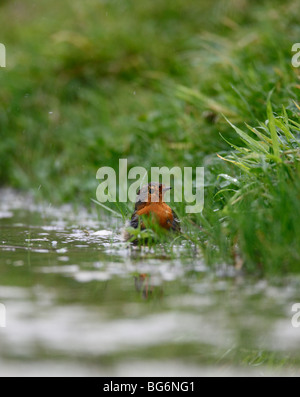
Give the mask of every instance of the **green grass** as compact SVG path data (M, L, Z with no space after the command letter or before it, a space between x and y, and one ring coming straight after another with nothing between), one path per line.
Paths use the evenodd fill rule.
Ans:
M7 46L7 68L0 71L0 184L32 191L53 203L65 201L90 205L90 198L95 198L97 169L103 165L117 168L119 158L128 158L129 166L206 166L206 196L204 213L199 216L185 216L183 205L176 208L183 220L186 235L203 249L208 263L223 261L235 264L242 263L249 272L300 272L299 216L300 212L299 197L299 110L294 103L298 101L300 71L291 66L292 44L300 41L299 13L300 5L297 0L277 1L217 0L213 3L207 0L166 0L161 2L124 0L51 1L25 2L16 1L0 1L1 42Z
M249 271L280 272L299 271L300 259L299 255L300 239L299 219L300 175L300 134L300 113L296 106L293 112L284 110L275 117L272 111L271 103L268 102L268 123L262 123L255 128L245 125L245 132L232 125L235 130L242 140L243 146L234 146L234 150L223 159L231 166L230 176L225 174L219 176L219 183L213 204L219 203L219 208L215 214L208 208L203 212L211 226L204 245L208 243L207 250L209 256L213 252L217 252L221 259L232 256L232 261L236 263L237 258L242 260ZM217 249L210 248L212 241Z

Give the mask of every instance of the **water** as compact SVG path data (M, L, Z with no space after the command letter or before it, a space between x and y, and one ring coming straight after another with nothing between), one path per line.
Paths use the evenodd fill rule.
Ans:
M300 300L300 279L296 276L270 280L258 279L243 275L226 266L219 266L215 272L206 268L200 254L183 246L175 247L173 253L167 250L130 249L120 238L121 224L112 219L98 219L97 214L80 209L75 210L68 206L57 208L45 204L36 205L31 198L17 194L9 190L1 190L0 195L0 301L6 307L6 328L0 328L0 375L48 376L52 375L93 376L141 376L262 375L285 375L298 376L300 372L300 328L292 328L292 305Z

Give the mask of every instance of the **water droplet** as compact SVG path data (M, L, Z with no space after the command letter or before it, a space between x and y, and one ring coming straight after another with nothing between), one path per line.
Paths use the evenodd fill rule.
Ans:
M61 248L63 249L58 249L56 252L59 254L63 254L67 253L68 250L65 248Z
M94 236L105 237L111 236L113 233L113 232L105 230L98 230L100 231L96 231L94 234Z
M69 261L69 257L67 256L62 256L58 257L58 260L62 262L68 262Z
M15 267L19 267L24 266L24 261L20 260L16 261L14 261L13 264Z

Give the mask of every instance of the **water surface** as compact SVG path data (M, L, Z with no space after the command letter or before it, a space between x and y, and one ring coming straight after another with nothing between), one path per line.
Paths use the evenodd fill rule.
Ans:
M259 279L244 275L225 265L219 265L216 270L206 268L200 253L183 245L170 250L162 247L155 250L131 248L120 239L121 224L113 218L99 218L96 212L64 206L56 209L49 204L36 204L30 197L18 194L10 190L0 190L0 302L6 306L6 328L0 328L0 375L132 376L142 376L263 375L287 375L298 376L300 372L300 328L292 328L292 305L300 300L300 278L293 276L271 280Z

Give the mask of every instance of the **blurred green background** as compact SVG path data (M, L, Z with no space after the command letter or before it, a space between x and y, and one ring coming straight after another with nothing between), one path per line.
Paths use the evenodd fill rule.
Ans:
M102 1L96 0L42 1L1 1L1 40L7 47L7 67L0 72L0 92L1 108L0 183L28 189L37 189L41 184L43 193L53 200L72 200L90 198L96 184L95 175L98 168L103 165L116 166L119 157L127 157L132 165L197 165L202 163L205 154L228 148L218 133L231 134L231 129L219 116L221 112L231 117L231 121L252 121L254 117L264 120L266 99L269 91L276 86L275 95L279 106L297 95L298 71L291 68L291 46L300 36L300 28L297 17L300 6L298 1L217 0L213 2L202 0L142 1L120 0ZM177 88L183 85L201 92L201 98L190 103L181 98Z
M103 165L117 168L119 158L128 158L130 166L206 166L207 194L205 219L193 219L204 229L200 242L211 257L211 247L218 247L217 254L230 261L235 243L240 241L241 253L251 268L269 262L268 269L277 261L279 268L285 258L287 268L299 268L298 222L295 216L299 188L290 187L292 202L286 202L285 185L276 193L270 189L278 184L267 174L259 181L266 186L266 197L276 197L273 203L266 203L259 190L234 213L227 212L230 222L224 224L224 213L215 212L227 206L229 198L225 194L216 198L215 194L222 188L217 180L220 173L240 178L241 170L217 158L216 153L226 156L233 150L222 137L234 144L240 144L241 140L222 115L243 129L245 122L255 126L267 119L266 105L269 94L273 89L272 102L274 112L279 112L283 104L294 121L298 118L294 102L299 96L299 70L291 66L292 44L300 40L300 1L252 0L169 0L159 1L110 0L22 1L0 1L0 41L7 46L7 68L0 71L0 184L33 191L55 204L63 201L89 203L97 187L96 170ZM269 256L282 240L283 235L285 242L276 254ZM249 203L253 204L253 225L249 220ZM285 207L284 224L279 214ZM297 163L292 171L297 181Z

